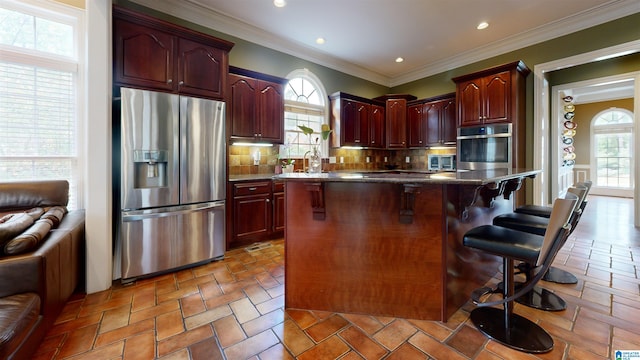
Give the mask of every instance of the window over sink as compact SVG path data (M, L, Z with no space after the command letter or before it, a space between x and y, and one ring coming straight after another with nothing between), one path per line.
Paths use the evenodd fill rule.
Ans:
M328 124L328 120L326 104L327 95L321 82L314 74L305 69L299 69L290 73L287 77L289 80L284 90L285 108L284 124L285 134L285 144L280 146L279 152L281 157L286 158L302 158L307 151L311 150L309 139L301 130L298 126L302 125L313 129L314 134L320 134L322 125ZM328 146L325 140L321 145L321 150L325 157L328 153Z

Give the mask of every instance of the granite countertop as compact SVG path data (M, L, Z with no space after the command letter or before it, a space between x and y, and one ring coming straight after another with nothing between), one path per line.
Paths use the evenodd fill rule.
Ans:
M229 175L229 182L241 181L262 180L271 180L278 175L267 173L263 174L255 174L233 175Z
M460 170L453 172L405 171L379 171L347 172L332 172L315 174L305 173L290 173L274 175L273 179L281 179L287 181L308 181L310 180L322 182L356 182L415 183L482 185L493 183L516 178L534 176L540 173L542 170L526 169L494 169L490 170Z

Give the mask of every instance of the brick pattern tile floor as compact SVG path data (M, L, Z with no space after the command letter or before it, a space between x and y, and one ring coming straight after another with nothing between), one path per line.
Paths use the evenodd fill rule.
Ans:
M483 336L469 320L469 312L475 307L469 303L456 312L447 322L429 321L290 309L284 309L284 293L283 240L272 241L270 247L250 252L243 249L228 250L224 260L136 282L125 286L116 282L111 289L88 295L74 295L36 353L35 359L226 359L231 360L314 359L467 359L490 360L538 359L577 360L613 359L614 350L640 350L640 231L632 226L633 213L631 200L590 196L586 211L578 226L556 259L554 266L571 271L579 280L576 285L540 284L560 295L568 304L567 309L559 312L546 312L516 304L515 312L535 321L551 334L555 342L555 348L547 354L533 355L514 351Z

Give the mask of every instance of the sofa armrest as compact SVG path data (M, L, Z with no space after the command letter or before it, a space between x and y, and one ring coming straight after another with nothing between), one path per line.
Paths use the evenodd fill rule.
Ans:
M41 247L31 254L33 256L42 258L44 263L44 288L41 294L43 302L43 312L45 316L57 315L78 285L84 271L84 241L85 219L83 210L76 210L67 213L57 228L51 230Z
M44 258L37 256L16 256L0 259L0 285L0 297L27 292L34 292L42 295L44 289Z

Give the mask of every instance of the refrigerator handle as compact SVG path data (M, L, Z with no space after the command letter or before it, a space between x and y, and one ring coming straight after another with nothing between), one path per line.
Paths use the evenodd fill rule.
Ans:
M139 221L147 219L159 218L178 215L209 210L215 208L225 207L225 201L217 201L215 202L211 202L194 205L190 205L181 207L176 207L171 209L165 208L160 211L158 209L150 210L142 210L126 212L123 212L122 219L123 222L130 222Z

